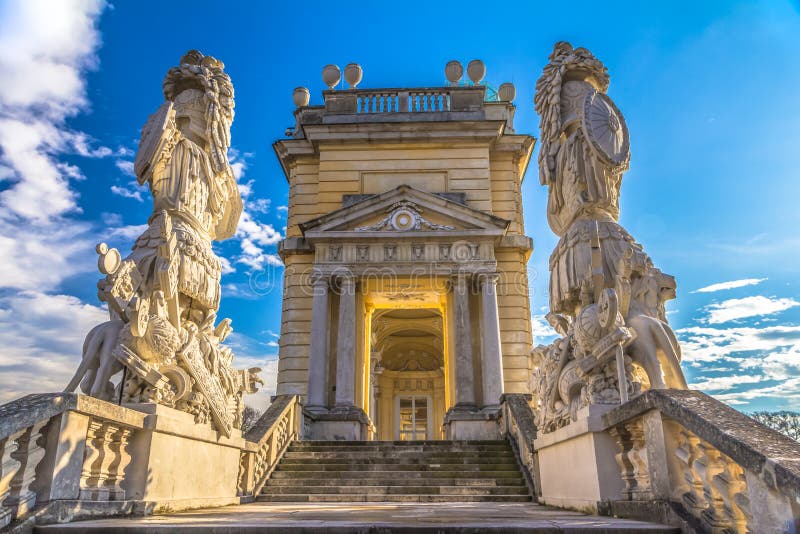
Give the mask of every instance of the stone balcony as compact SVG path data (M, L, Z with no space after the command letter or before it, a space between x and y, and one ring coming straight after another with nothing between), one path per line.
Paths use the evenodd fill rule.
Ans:
M324 106L300 106L295 111L296 126L287 130L287 135L299 140L305 137L304 127L312 125L379 123L409 123L420 122L493 121L504 122L504 133L514 134L513 121L515 106L508 101L487 101L487 87L483 85L457 86L409 88L327 90L323 92Z

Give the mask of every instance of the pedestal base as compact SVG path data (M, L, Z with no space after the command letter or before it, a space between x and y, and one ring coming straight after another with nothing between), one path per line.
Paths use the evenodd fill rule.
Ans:
M166 501L182 501L189 504L224 499L231 500L236 497L241 450L247 446L239 430L234 430L231 437L226 437L206 425L196 424L192 415L162 405L152 404L129 404L125 407L148 414L144 430L136 433L129 446L131 459L124 485L128 499L159 502Z
M370 426L370 420L368 416L360 407L338 407L326 412L304 410L304 414L310 421L309 427L310 433L303 439L310 440L324 440L359 441L368 439L367 433Z
M446 439L451 440L495 440L502 439L498 422L500 415L500 408L494 409L475 410L467 408L453 407L447 413L444 420Z
M566 426L548 434L540 434L534 442L535 449L538 453L541 493L540 503L573 509L597 514L600 501L620 499L623 486L618 465L615 458L617 451L616 445L612 437L602 431L601 416L615 406L593 405L579 411L577 420Z

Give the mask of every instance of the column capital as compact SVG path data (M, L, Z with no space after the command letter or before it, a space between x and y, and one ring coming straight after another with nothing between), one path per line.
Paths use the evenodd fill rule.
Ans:
M476 275L477 278L482 287L486 285L496 286L496 284L500 277L500 274L495 272L481 272Z
M315 287L329 286L331 278L330 275L325 274L317 272L311 274L310 279L311 284Z

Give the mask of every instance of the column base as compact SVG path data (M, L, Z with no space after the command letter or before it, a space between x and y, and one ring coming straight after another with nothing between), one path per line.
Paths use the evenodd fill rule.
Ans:
M623 486L619 469L616 459L617 449L614 439L602 430L601 416L615 406L610 405L591 405L578 412L578 418L568 425L550 433L538 435L534 442L535 449L538 453L541 491L539 503L575 509L596 514L601 501L615 501L620 499Z
M371 421L366 413L360 408L353 406L338 406L329 410L323 411L304 410L309 422L310 433L305 439L310 440L326 440L359 441L366 440Z
M500 417L500 410L489 407L479 411L475 406L456 405L448 411L444 420L446 439L451 440L496 440L501 439L501 435L498 421Z

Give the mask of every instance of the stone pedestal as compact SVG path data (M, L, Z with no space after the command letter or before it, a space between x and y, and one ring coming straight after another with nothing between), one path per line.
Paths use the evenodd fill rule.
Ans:
M500 409L487 409L479 411L475 411L465 410L454 407L447 412L444 423L445 427L446 439L451 440L496 440L501 439L501 434L498 421L500 417Z
M368 439L368 433L371 423L369 417L361 408L351 406L349 407L337 407L327 412L311 411L304 411L305 416L310 420L310 435L303 437L307 440L328 440L359 441Z
M551 433L539 435L533 443L538 454L541 491L540 503L593 513L598 513L598 504L603 500L620 500L623 485L616 459L617 449L613 438L602 430L601 416L615 406L593 405L581 410L576 421Z
M196 424L190 414L155 404L129 404L125 407L146 413L145 428L136 434L129 444L131 460L124 483L128 499L144 501L154 503L156 509L176 510L204 506L215 506L238 503L237 492L237 482L239 471L240 451L247 447L238 429L228 438L205 425Z

